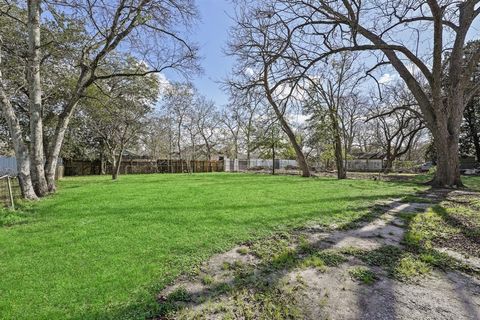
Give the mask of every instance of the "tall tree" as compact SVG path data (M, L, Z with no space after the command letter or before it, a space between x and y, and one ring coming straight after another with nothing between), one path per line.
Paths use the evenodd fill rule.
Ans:
M2 51L0 48L0 105L3 117L5 118L9 130L10 136L17 160L17 168L20 187L24 198L31 200L37 199L37 196L33 187L31 176L31 163L27 145L23 136L22 127L18 118L15 113L14 108L11 103L11 99L8 95L5 86L5 82L2 71ZM0 44L2 44L2 39L0 35Z
M308 164L293 129L286 116L288 109L297 97L299 93L295 81L291 77L289 64L282 63L281 59L288 47L289 37L283 25L271 21L271 16L257 12L256 8L252 9L242 5L237 15L236 25L231 32L231 40L229 44L230 54L237 56L237 64L234 71L234 80L230 83L237 88L242 89L246 92L251 91L257 93L262 93L271 109L275 114L283 130L287 136L295 151L298 163L304 177L309 177L310 173Z
M380 147L385 154L386 160L384 167L385 174L391 172L393 168L394 161L406 154L413 148L415 143L425 128L422 118L414 97L402 83L395 83L387 88L372 108L371 115L366 121L373 123L373 132L376 145Z
M281 38L275 34L265 39L264 43L276 43L278 47L268 51L270 56L277 56L281 53L281 59L290 62L290 67L296 66L300 78L320 61L340 52L362 52L372 57L369 61L374 61L367 74L374 77L375 73L389 67L394 69L405 83L417 101L424 121L434 137L438 155L437 171L431 185L441 187L462 186L459 170L458 147L460 126L465 106L480 89L480 84L471 85L470 79L480 60L480 44L474 45L467 53L464 49L468 35L479 36L471 33L473 24L480 14L479 0L467 0L463 1L449 0L410 1L344 0L340 1L322 0L313 2L309 0L278 0L266 4L262 3L254 10L270 21L274 21L286 31Z
M184 168L184 160L186 160L185 156L182 151L183 149L183 144L182 140L185 138L184 133L184 126L188 117L192 115L195 96L195 88L190 84L178 83L174 83L167 89L163 98L163 107L165 111L170 113L172 121L172 125L176 127L173 131L176 136L176 141L175 141L178 158L181 162L181 169L182 171L191 169L188 166Z
M25 99L19 99L19 93L25 90L25 81L24 71L25 61L28 54L27 44L19 40L28 38L28 34L26 25L27 15L26 11L10 3L2 3L0 6L0 102L1 114L7 125L9 136L17 161L17 168L19 184L23 195L26 199L35 200L37 196L33 187L31 176L31 161L27 136L24 124L26 119L28 119L28 108L25 103Z
M55 191L55 171L66 131L80 101L85 98L88 88L103 80L122 76L141 77L151 73L158 73L170 68L185 73L198 70L196 63L196 48L187 41L186 35L197 14L193 0L152 1L146 0L87 1L53 0L51 1L28 1L28 15L18 14L18 6L9 2L0 7L1 14L15 24L32 26L31 39L27 63L29 72L28 80L29 96L31 100L30 114L28 119L31 130L32 158L36 161L31 168L36 182L41 175L40 163L45 163L45 176L49 191ZM42 150L44 141L40 128L45 132L41 114L47 107L37 99L43 95L38 80L41 74L50 79L50 75L37 68L40 60L40 68L46 55L39 59L40 49L61 47L64 41L59 44L43 40L39 46L40 34L46 25L52 25L60 32L70 30L72 25L81 30L82 36L75 38L75 48L61 62L56 64L56 68L62 67L75 75L69 81L63 101L57 100L55 105L47 106L52 112L49 121L55 130L49 130L45 155L42 160ZM104 67L114 54L127 57L129 52L141 59L148 68L126 69L121 67L113 70ZM21 123L22 117L11 103L7 104L2 103L2 108L8 109L5 115L12 116L8 123ZM22 164L31 157L17 153L17 159L22 167L29 167L30 163ZM41 3L45 3L43 9L49 13L39 17ZM18 135L11 130L11 137L21 144ZM16 148L20 153L23 149L28 154L28 148ZM34 184L39 187L44 179L39 178L41 181ZM25 136L24 130L20 130L21 136ZM31 179L30 175L24 178Z
M32 168L32 179L33 185L38 196L43 196L48 193L48 189L44 167L43 125L42 112L42 93L40 67L42 55L41 53L40 24L41 14L40 1L32 0L27 0L27 6L28 18L27 22L28 34L28 62L27 66L28 82L29 104L30 129Z
M333 137L333 145L338 179L345 179L347 176L344 155L346 156L347 146L350 142L345 139L349 129L344 125L349 123L347 118L343 119L346 114L347 110L353 110L358 106L347 106L353 102L359 102L353 99L355 87L357 84L359 71L353 64L356 56L346 53L342 53L335 59L333 59L322 65L315 78L306 76L310 81L312 88L307 90L312 100L313 100L308 111L314 113L320 113L321 116L325 114L321 109L326 108L326 114L329 118L329 123L331 128L330 132Z
M480 90L467 104L464 113L464 121L462 126L461 145L462 153L469 152L473 148L472 153L476 155L477 160L480 164ZM480 40L468 42L465 50L468 55L475 53L475 50L479 50ZM471 77L471 86L480 85L480 63Z
M86 41L82 44L78 61L78 75L75 88L70 99L62 106L53 138L49 147L46 168L47 181L51 190L55 190L54 176L57 163L66 129L73 113L78 103L84 96L87 88L99 80L122 76L143 76L150 73L158 73L170 68L182 71L195 70L196 48L188 43L178 30L182 27L188 27L197 14L193 1L189 0L156 1L138 0L117 0L109 3L101 2L64 0L58 2L57 8L65 14L72 15L85 22ZM124 70L120 69L112 72L102 72L102 64L113 52L117 51L121 44L125 45L128 50L137 52L148 65L148 70L141 69L135 70Z
M229 104L223 111L220 116L219 120L223 126L225 134L225 141L224 142L226 145L229 158L238 159L239 154L241 127L242 116L240 107L232 104Z
M140 138L140 134L145 128L147 121L147 117L152 110L157 98L158 90L158 79L152 74L144 77L117 77L108 79L98 83L102 90L91 90L94 97L90 98L83 109L89 127L96 133L98 138L109 152L110 160L112 167L112 179L116 180L119 174L123 156L127 148L131 146L134 141L137 145Z
M196 121L196 126L200 136L201 136L205 145L207 159L210 160L212 159L212 155L213 149L216 143L215 139L218 129L220 122L220 118L215 105L213 101L210 101L201 96L197 98L195 103Z

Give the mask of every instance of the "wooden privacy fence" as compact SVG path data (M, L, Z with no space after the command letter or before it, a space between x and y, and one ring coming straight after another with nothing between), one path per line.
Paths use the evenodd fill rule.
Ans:
M5 175L0 177L0 206L4 207L8 207L15 210L15 202L14 204L15 199L19 199L21 196L21 191L18 182L17 178L9 175Z
M120 174L135 174L158 173L187 173L216 172L220 172L224 171L224 165L223 161L211 160L212 161L194 160L189 161L185 160L175 160L161 159L157 160L143 159L126 159L128 160L123 160L120 166ZM98 161L64 160L64 176L98 175L101 174L102 163ZM105 174L112 174L112 166L108 163L105 167Z

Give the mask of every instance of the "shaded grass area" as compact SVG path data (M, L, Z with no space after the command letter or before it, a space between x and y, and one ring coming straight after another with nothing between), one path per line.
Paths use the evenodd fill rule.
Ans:
M461 178L466 188L476 191L480 191L480 176L462 176ZM408 180L413 181L419 183L427 183L427 182L432 180L433 178L433 174L421 174L417 175L410 175Z
M113 319L124 318L141 319L158 313L158 305L154 295L180 274L189 271L212 254L224 251L238 243L265 237L272 233L300 226L310 221L324 225L347 224L369 213L369 209L375 201L392 197L401 197L424 188L414 184L360 180L304 179L299 177L222 174L198 174L194 175L138 175L124 176L114 183L107 177L92 177L70 178L61 182L58 194L24 209L22 224L0 228L0 274L0 317L30 319ZM288 254L282 258L288 260Z
M355 256L369 266L381 267L387 274L390 277L402 282L413 282L430 273L434 267L438 266L437 260L441 257L435 257L434 259L426 260L422 254L418 254L418 252L413 252L408 247L403 249L397 246L387 245L374 250L369 251L352 248L345 248L341 250L342 253ZM454 261L452 258L452 265Z
M480 257L480 208L478 200L478 194L471 196L463 197L464 199L460 201L452 199L448 199L433 207L424 214L411 217L410 227L405 239L408 244L413 247L428 250L438 247L449 248L464 254Z
M349 273L352 278L365 284L370 285L374 283L377 279L377 277L374 272L372 272L369 268L362 266L356 266L358 267L353 267L349 269Z

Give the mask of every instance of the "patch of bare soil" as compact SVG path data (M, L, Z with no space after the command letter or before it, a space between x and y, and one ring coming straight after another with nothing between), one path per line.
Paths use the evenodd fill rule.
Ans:
M298 271L292 274L292 278L298 278L298 274L304 279L309 279L301 293L300 305L306 319L465 319L480 319L480 281L475 278L455 272L444 273L436 272L428 277L414 283L398 281L388 277L376 269L377 281L370 285L363 284L351 278L348 271L352 264L348 263L336 268L332 268L328 272L320 274L310 269Z
M408 203L393 201L384 205L384 209L373 221L361 223L351 230L326 230L319 227L309 227L286 234L280 234L268 239L239 247L213 257L192 274L180 277L174 284L161 292L158 297L162 313L157 319L480 319L480 273L472 272L468 274L452 268L438 268L434 258L406 251L403 241L409 215L421 214L431 205L433 201ZM422 195L427 199L442 199L448 192ZM459 263L469 263L468 259L461 260L453 251L445 253Z

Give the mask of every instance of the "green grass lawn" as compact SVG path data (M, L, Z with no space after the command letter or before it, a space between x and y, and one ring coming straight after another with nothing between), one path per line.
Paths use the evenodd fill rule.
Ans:
M68 178L60 182L59 191L56 195L28 207L20 224L0 227L0 319L107 319L144 318L156 313L155 293L181 273L191 271L193 267L213 254L230 248L237 243L266 236L273 232L302 225L310 221L325 224L337 224L348 223L368 215L372 205L376 200L403 196L426 188L412 183L381 182L370 180L303 179L299 177L232 174L197 174L193 175L141 175L121 176L119 181L113 182L107 177Z

